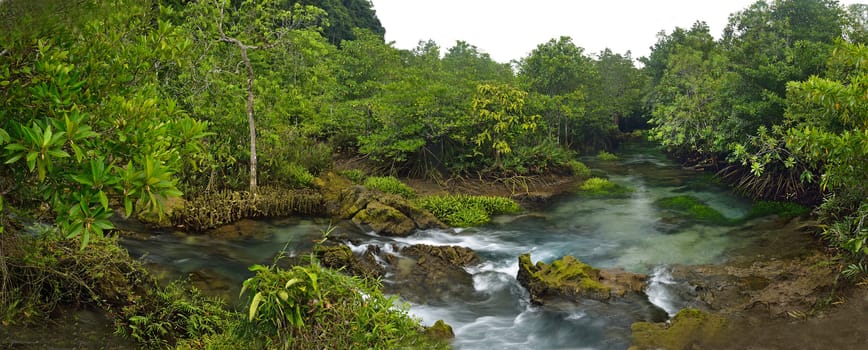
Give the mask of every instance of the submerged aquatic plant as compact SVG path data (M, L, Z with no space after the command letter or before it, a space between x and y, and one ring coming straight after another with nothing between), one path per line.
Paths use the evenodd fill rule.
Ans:
M729 224L733 222L718 211L694 197L681 195L681 196L668 197L657 200L655 203L658 207L671 210L679 214L690 218L694 220L720 224Z
M627 195L633 191L632 189L620 185L603 178L594 177L587 180L578 187L581 194L595 196L620 196Z

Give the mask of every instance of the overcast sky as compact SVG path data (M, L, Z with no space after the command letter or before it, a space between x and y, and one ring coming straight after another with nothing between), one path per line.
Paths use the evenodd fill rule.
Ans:
M474 45L497 61L503 63L524 57L538 45L563 35L572 37L575 44L586 49L586 53L597 53L608 47L616 53L632 52L633 58L647 56L656 40L656 34L662 30L669 32L676 27L688 28L698 19L708 23L713 35L719 37L727 22L729 14L745 9L755 0L724 0L720 1L698 0L597 0L591 1L571 0L535 0L372 0L376 13L386 30L386 40L395 42L396 48L407 49L415 48L420 40L434 39L444 51L455 44L456 40L462 40ZM844 0L840 3L865 2Z

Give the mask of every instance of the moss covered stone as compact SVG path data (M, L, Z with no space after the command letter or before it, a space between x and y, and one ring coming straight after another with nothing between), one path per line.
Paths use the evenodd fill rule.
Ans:
M647 276L618 270L600 270L582 262L571 256L566 256L549 264L542 263L532 264L530 254L524 254L519 257L519 269L516 280L531 293L531 301L536 304L543 304L546 299L553 297L564 297L570 299L580 299L587 298L604 301L616 296L622 296L629 292L640 292L644 287Z
M708 313L695 309L683 309L668 323L659 323L637 322L632 325L632 343L631 350L655 349L684 349L701 348L697 344L713 344L730 326L726 319L719 315Z
M377 202L371 202L362 210L357 213L351 220L356 224L369 227L377 233L390 236L406 236L416 229L415 222L400 211L390 206Z
M454 333L452 327L446 323L442 320L437 320L435 324L429 327L425 331L426 335L433 340L442 341L451 341L454 337Z

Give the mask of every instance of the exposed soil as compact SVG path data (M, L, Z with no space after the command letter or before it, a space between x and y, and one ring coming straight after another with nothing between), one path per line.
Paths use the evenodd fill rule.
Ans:
M868 284L842 280L840 276L841 263L823 249L815 235L817 223L796 218L783 224L772 220L758 223L753 229L766 227L761 233L759 244L733 251L730 262L722 265L674 266L672 273L674 279L691 285L694 289L688 292L696 301L695 307L726 317L729 325L719 337L691 342L686 349L868 349Z
M538 176L526 176L497 179L487 179L467 177L454 177L444 180L437 181L426 179L403 178L402 181L413 188L421 195L461 194L476 195L484 195L508 197L520 202L522 205L531 207L544 204L550 199L558 195L574 191L580 180L572 176L548 175L540 175Z

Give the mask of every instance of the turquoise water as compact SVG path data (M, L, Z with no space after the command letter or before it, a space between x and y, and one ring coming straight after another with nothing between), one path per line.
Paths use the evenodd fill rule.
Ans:
M422 243L436 245L458 245L471 248L483 258L481 264L466 269L473 277L473 287L463 294L445 296L437 304L413 304L410 311L428 325L441 318L453 326L456 334L454 345L457 349L624 349L629 345L630 323L650 319L655 313L648 300L620 300L607 303L586 301L541 307L530 305L527 293L515 280L518 255L529 252L534 260L551 261L570 254L597 267L618 267L633 272L654 273L653 290L649 290L650 300L671 314L679 308L678 301L666 296L665 267L672 264L699 264L724 262L731 252L751 243L750 231L740 226L722 226L671 219L672 213L654 207L653 203L661 198L679 195L692 195L732 219L742 218L748 211L751 203L733 195L703 175L682 169L645 144L633 144L621 149L619 161L601 162L591 159L583 159L590 167L603 171L611 181L634 189L630 195L619 198L589 198L577 195L563 195L541 210L496 218L492 224L476 228L420 231L407 238L389 238L362 231L350 224L340 222L331 235L358 242L352 247L360 251L371 243L385 248ZM215 239L208 236L188 237L161 235L149 240L126 239L124 243L134 255L145 255L145 259L178 276L206 269L237 285L250 274L245 268L253 263L269 263L276 252L286 245L291 253L306 251L329 225L329 220L295 219L248 221L223 229L254 233L248 238L232 240Z

